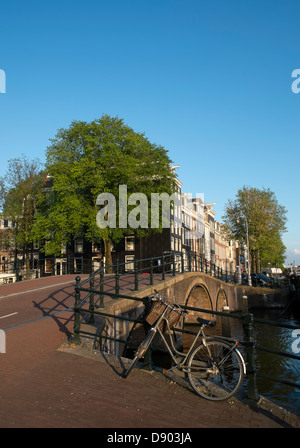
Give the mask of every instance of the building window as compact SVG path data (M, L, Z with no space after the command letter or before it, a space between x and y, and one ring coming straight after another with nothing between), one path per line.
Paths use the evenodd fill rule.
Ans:
M133 271L134 269L134 262L135 256L133 255L126 255L125 258L125 271Z
M171 250L174 250L174 239L175 238L171 237Z
M75 239L74 245L74 249L75 253L82 253L83 251L83 240L81 239L77 239L76 241Z
M135 237L133 236L126 236L125 239L125 251L134 251L135 249Z
M46 259L45 262L45 273L52 273L53 269L53 264L52 259Z
M101 244L98 242L92 242L92 252L99 252L101 249Z

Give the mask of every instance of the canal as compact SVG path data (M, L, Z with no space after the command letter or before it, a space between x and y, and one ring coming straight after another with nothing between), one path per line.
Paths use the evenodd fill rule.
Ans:
M295 354L300 356L300 314L296 316L290 312L288 313L283 313L282 309L254 309L249 311L257 318L278 323L298 326L299 330L298 340L293 335L293 330L291 329L255 322L254 329L254 336L257 345L270 349ZM290 358L258 350L256 350L256 367L258 372L264 375L300 384L300 360ZM300 389L272 381L261 378L257 378L257 385L258 393L272 400L292 408L296 407L300 409ZM230 328L226 335L236 338L242 342L245 338L241 319L230 318L226 318ZM185 335L183 341L185 351L192 341L193 336ZM217 326L215 332L218 334L222 334L219 315L217 317ZM198 327L189 324L185 329L192 331L197 331ZM247 382L245 381L241 392L246 393L247 386ZM240 349L246 359L245 350L240 345ZM294 353L295 347L299 350L299 353Z
M296 316L291 313L283 313L282 309L258 309L249 311L257 318L282 324L295 325L299 330L298 340L293 335L293 330L291 329L255 322L254 329L256 344L273 350L285 352L300 356L300 352L298 353L292 352L295 347L300 351L300 314ZM286 357L258 350L256 350L256 366L259 373L272 377L300 384L300 360ZM299 411L300 407L300 389L298 388L261 378L257 378L257 384L258 394L264 396L282 406ZM227 335L235 337L240 341L245 340L242 322L242 320L234 318L227 318ZM155 352L153 354L154 364L160 367L171 368L171 361L169 356L163 353ZM185 333L183 336L183 350L185 351L190 345L194 337ZM213 329L217 334L221 334L220 316L217 316L217 326ZM185 329L191 331L197 331L199 327L194 325L186 325ZM245 379L244 384L241 390L241 394L245 396L247 389L247 381ZM244 356L247 357L241 344L240 349ZM228 321L230 324L230 329L228 329Z
M252 310L254 317L274 321L279 323L295 325L299 330L297 339L292 329L258 323L255 323L255 337L257 345L267 347L276 350L300 355L300 352L295 353L295 349L300 351L300 316L292 313L282 313L282 310L276 309L267 309L265 310ZM257 350L256 355L256 364L259 371L262 374L300 384L300 360L298 360ZM300 407L300 389L279 383L259 378L257 380L258 392L266 397L294 407Z

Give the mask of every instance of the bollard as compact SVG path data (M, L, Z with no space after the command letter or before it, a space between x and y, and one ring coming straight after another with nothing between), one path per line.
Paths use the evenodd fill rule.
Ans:
M230 321L230 317L222 316L222 335L226 337L231 337L231 330ZM230 309L229 306L223 306L222 310L224 313L228 313L229 316Z
M248 314L248 297L244 295L242 297L242 313L244 314Z

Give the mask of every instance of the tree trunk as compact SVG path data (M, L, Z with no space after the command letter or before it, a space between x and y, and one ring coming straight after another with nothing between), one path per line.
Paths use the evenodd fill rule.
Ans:
M105 265L108 266L112 266L113 262L112 261L111 247L110 240L108 239L103 239L104 243L105 259ZM111 273L113 272L112 268L108 268L106 271L106 273Z
M251 252L251 272L254 273L256 272L256 264L254 263L256 263L255 259L256 261L255 251L253 250L249 251Z

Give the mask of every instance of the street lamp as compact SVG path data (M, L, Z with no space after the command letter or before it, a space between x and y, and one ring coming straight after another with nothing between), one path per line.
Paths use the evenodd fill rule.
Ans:
M246 215L244 215L245 220L246 224L246 232L247 244L248 262L248 285L251 286L252 286L251 273L250 260L249 243L249 234L248 221Z
M245 219L246 225L246 240L247 244L248 264L248 285L251 286L252 286L251 272L250 259L249 242L249 231L248 222L247 218L245 214L243 214L243 218ZM238 220L237 220L238 222L240 221Z

